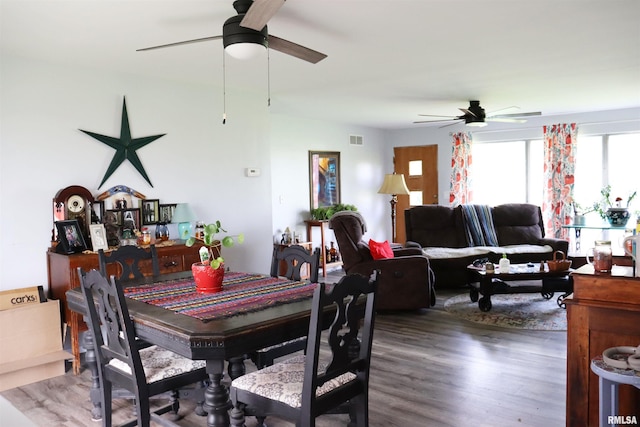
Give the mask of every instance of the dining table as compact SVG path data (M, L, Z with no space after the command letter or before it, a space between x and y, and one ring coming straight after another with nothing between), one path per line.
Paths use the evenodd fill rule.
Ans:
M190 271L162 275L129 282L123 287L129 312L133 320L137 337L147 343L165 348L193 360L205 360L209 381L204 393L203 407L208 427L228 427L230 422L229 411L232 405L229 396L229 390L223 381L227 364L227 374L233 379L245 374L244 360L254 351L307 335L310 317L313 292L317 284L306 281L295 281L258 274L226 271L222 291L215 294L201 294L196 291ZM101 415L98 368L93 350L93 340L90 333L85 333L83 344L86 351L85 361L92 373L90 398L93 404L92 415L98 419ZM68 308L85 316L86 306L80 287L66 292ZM332 316L331 311L327 309L326 316Z

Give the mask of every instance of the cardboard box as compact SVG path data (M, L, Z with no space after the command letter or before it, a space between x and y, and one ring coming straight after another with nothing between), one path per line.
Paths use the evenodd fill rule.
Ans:
M30 304L39 304L47 301L42 286L35 286L33 287L21 288L4 291L0 291L0 310L10 309L24 306Z
M43 303L28 305L8 310L0 311L0 342L2 346L0 353L0 392L9 389L65 374L65 360L73 358L71 354L62 350L62 338L60 314L60 304L58 300L50 300Z

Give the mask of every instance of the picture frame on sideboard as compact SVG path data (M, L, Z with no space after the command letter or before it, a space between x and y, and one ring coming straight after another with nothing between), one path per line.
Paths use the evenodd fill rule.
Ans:
M74 219L72 220L56 221L55 223L58 233L58 242L59 250L56 246L56 252L68 254L82 252L88 248L80 228L78 220Z

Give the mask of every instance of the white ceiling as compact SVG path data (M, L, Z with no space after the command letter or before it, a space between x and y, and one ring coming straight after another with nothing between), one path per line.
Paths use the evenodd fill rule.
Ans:
M288 0L269 23L269 33L328 54L328 58L314 65L272 50L270 57L271 111L391 129L414 127L419 114L460 115L470 99L478 99L488 113L515 105L523 112L540 111L545 115L605 110L640 106L640 0ZM209 85L214 93L222 93L222 43L218 40L146 52L135 52L137 48L221 34L223 21L235 14L231 0L74 0L1 0L0 44L2 55L10 54L77 66L116 71ZM247 62L226 58L227 97L237 90L263 92L266 103L267 65L266 57Z

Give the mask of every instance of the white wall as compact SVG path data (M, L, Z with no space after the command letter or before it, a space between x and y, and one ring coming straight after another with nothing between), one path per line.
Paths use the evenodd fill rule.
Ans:
M341 199L342 203L355 205L367 221L368 232L365 237L380 240L388 239L391 233L390 212L385 203L386 195L377 194L385 173L391 173L392 162L385 148L384 131L371 129L279 115L271 115L271 158L273 174L272 183L273 229L277 236L287 227L293 228L305 238L306 234L305 220L309 219L310 202L309 197L309 170L308 151L333 151L340 152L340 163ZM362 146L349 145L349 135L361 135L364 142ZM326 244L335 239L331 230L327 227ZM316 244L320 241L319 230L315 227L313 239Z
M46 253L53 229L52 200L57 191L70 185L82 185L97 194L115 185L126 185L162 203L189 202L200 219L207 221L220 220L231 233L244 232L246 237L245 244L225 249L225 258L231 269L268 272L275 229L293 225L302 228L302 221L308 217L308 150L342 151L342 200L357 205L368 218L373 238L384 238L380 223L386 214L383 203L376 191L391 159L384 157L382 131L277 116L270 118L262 93L253 97L236 93L227 97L227 111L232 113L226 125L221 124L221 95L209 87L193 86L123 74L105 74L99 70L67 68L47 63L3 55L0 71L1 90L0 111L0 290L35 285L47 286ZM79 131L83 129L115 137L119 136L122 104L125 95L132 138L167 133L162 137L137 152L154 186L150 187L127 160L102 187L98 188L115 151ZM366 147L348 147L348 134L365 135ZM246 167L261 168L260 177L245 177Z

